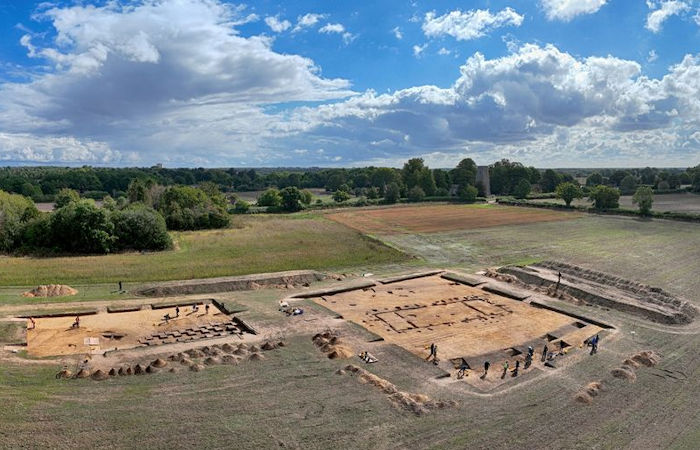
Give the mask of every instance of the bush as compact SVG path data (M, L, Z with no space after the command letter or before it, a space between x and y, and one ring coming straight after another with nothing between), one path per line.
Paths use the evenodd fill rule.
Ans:
M385 202L392 204L397 202L400 198L400 186L395 182L391 182L393 183L388 184L385 190L384 197Z
M111 218L114 225L115 247L117 249L158 250L164 250L172 247L172 241L167 231L166 223L162 215L150 207L137 204L120 211L116 211L112 213Z
M21 247L25 250L30 251L38 249L50 249L54 247L54 243L52 241L51 214L48 213L44 213L26 223L22 231L21 242Z
M469 185L464 186L459 189L458 194L460 200L466 202L471 203L475 202L478 196L479 192L477 187Z
M301 202L302 198L302 192L296 187L290 186L285 188L280 191L281 203L281 207L284 211L293 212L300 211L303 207Z
M424 191L421 187L417 186L414 186L414 187L410 189L408 193L408 197L409 201L414 202L418 202L422 201L425 197L426 195Z
M228 226L230 222L226 209L226 198L217 191L210 194L201 189L185 186L176 186L166 189L160 198L159 210L164 216L168 229L179 230L194 230L199 229L222 228Z
M32 200L23 196L0 191L0 251L10 251L20 246L21 237L23 229L26 223L38 217L39 213Z
M276 208L274 207L280 207L282 203L282 199L279 190L273 188L268 189L259 196L257 200L257 205L260 206Z
M633 196L632 200L634 204L638 205L640 214L645 215L649 215L653 202L653 192L650 186L642 186L637 189Z
M313 196L311 192L307 190L302 190L301 193L301 202L305 205L310 205L313 199Z
M244 200L240 199L238 200L237 200L234 206L234 212L238 214L244 214L248 212L250 208L250 203Z
M56 195L54 208L58 209L68 205L70 203L79 201L80 199L78 192L72 189L64 188L59 191Z
M521 178L513 189L513 195L519 199L523 199L527 197L531 190L531 184L527 179Z
M114 245L114 225L110 220L108 211L97 207L92 200L82 200L77 202L72 202L54 212L51 217L51 230L52 240L59 249L69 252L78 253L109 253Z
M583 197L583 193L579 185L569 182L559 184L556 188L556 197L562 199L565 203L567 207L571 205L571 202L575 199L579 199Z
M338 189L333 195L333 200L338 203L342 203L350 199L351 197L349 193L347 191Z
M613 209L619 207L619 201L620 193L618 189L603 185L599 185L590 190L589 198L593 201L595 209Z

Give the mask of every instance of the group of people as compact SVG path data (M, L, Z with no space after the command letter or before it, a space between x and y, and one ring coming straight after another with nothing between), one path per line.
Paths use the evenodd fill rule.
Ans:
M544 344L541 356L541 362L551 361L556 356L566 354L566 349L562 340L560 343L560 349L558 353L550 352L547 344ZM600 336L597 334L583 343L592 348L590 354L592 355L597 353ZM463 358L456 376L460 379L468 375L468 372L471 368ZM525 370L531 366L534 355L534 348L528 345L527 353L524 362ZM431 344L430 349L430 353L427 359L429 361L432 359L435 364L437 364L437 344ZM517 359L511 373L511 377L517 377L520 369L520 360ZM503 369L501 379L505 378L510 368L509 361L505 360L502 365ZM483 373L480 378L485 379L488 373L490 366L490 362L485 360L484 365Z
M166 313L163 317L163 321L167 324L172 319L180 317L180 310L179 306L175 306L175 316L171 316L170 313ZM192 307L191 312L187 314L189 315L199 312L199 305L195 303ZM204 304L205 314L208 315L210 308L210 303Z
M286 300L282 299L280 300L279 301L279 311L284 313L288 315L289 316L294 316L303 314L303 309L296 307L292 308Z

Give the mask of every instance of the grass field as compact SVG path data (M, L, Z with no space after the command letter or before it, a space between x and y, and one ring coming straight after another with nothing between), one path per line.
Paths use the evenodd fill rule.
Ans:
M257 216L241 218L239 223L241 227L222 230L174 233L177 250L155 253L129 253L101 256L44 258L14 257L0 257L0 286L27 286L41 284L78 284L116 282L120 280L131 283L141 281L170 280L227 276L298 269L339 269L357 266L368 266L406 260L406 256L353 230L315 215L303 214L294 216Z
M437 205L403 206L357 211L351 211L328 214L330 219L366 233L374 234L393 233L424 233L492 227L502 225L519 224L567 220L577 218L578 214L566 212L533 209L520 209L513 207L477 204L478 205Z

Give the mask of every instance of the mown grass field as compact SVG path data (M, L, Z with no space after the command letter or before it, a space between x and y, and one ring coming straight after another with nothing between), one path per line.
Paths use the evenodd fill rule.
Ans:
M368 266L406 260L407 256L342 225L323 219L319 215L302 214L289 216L253 216L238 219L239 228L205 231L174 233L177 250L154 253L129 253L100 256L41 258L0 256L0 286L28 286L40 284L76 284L154 281L227 276L298 269L340 269L358 266Z

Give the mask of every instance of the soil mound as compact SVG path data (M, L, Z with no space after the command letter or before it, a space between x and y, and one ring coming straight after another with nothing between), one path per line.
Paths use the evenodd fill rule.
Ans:
M638 353L632 357L632 360L647 367L652 367L658 364L660 360L660 357L652 351L645 351Z
M39 297L52 297L69 296L76 295L78 291L66 285L50 284L52 285L41 285L29 291L23 293L22 296L30 298Z
M612 370L611 373L614 377L627 380L632 383L636 381L636 375L630 368L624 367L620 367Z
M125 371L125 374L128 375L132 375L133 373L133 369L131 367L127 367Z
M598 395L599 391L603 390L602 389L602 383L597 381L596 381L589 383L585 388L585 392L592 397L594 397Z
M200 347L199 350L200 351L205 355L211 355L212 351L212 349L208 346L203 346L205 347Z
M191 359L187 358L183 358L180 360L180 364L189 366L193 364L193 361Z
M222 363L227 364L231 364L233 365L238 364L238 358L232 355L228 354L226 355L224 355L221 359Z
M259 347L256 345L252 345L248 350L252 353L256 353L260 351L260 347Z
M279 341L276 345L278 346L276 347L285 347L286 345L287 344L283 341Z
M214 365L221 364L221 360L216 357L208 357L204 360L204 364L207 365Z
M262 350L267 351L273 350L277 348L277 345L273 343L268 341L269 342L265 342L261 347Z
M635 369L639 367L640 365L638 362L632 359L628 358L623 361L623 365L626 366L628 366Z
M341 345L337 345L332 347L330 352L328 354L328 359L346 359L350 358L354 356L354 352L349 347Z
M92 373L91 377L94 381L95 380L101 381L106 379L109 378L109 375L103 371L99 369L96 370L96 371Z
M244 356L248 353L246 349L242 347L240 347L234 351L233 354L236 355L240 356Z
M591 404L593 400L591 396L586 392L582 392L578 392L574 397L575 400L580 403L587 404Z
M200 364L193 364L190 366L190 370L196 372L198 372L204 369L204 366Z
M151 364L145 370L145 372L149 374L158 373L159 371L159 369Z
M145 371L143 367L139 364L138 364L135 366L133 371L135 375L141 375L145 374Z
M168 372L173 373L177 373L178 371L178 369L174 367L173 367L169 369Z
M108 376L117 376L117 369L113 368L111 368L108 374L110 375Z
M265 358L262 354L258 353L251 353L249 357L248 356L248 360L253 361L255 361L264 360Z
M81 369L75 374L75 378L86 378L90 376L90 372L89 371L85 369Z
M227 343L226 343L222 345L222 351L224 351L226 353L232 353L235 351L234 347Z
M56 376L57 379L64 378L69 378L73 376L72 372L66 369L64 369L57 373Z
M162 368L166 366L167 366L167 362L165 360L158 358L151 363L151 365L157 368Z
M188 355L192 358L200 358L205 356L205 355L201 350L197 349L192 349L185 352Z
M345 375L347 372L343 369L337 369L335 372L335 374L340 375Z

